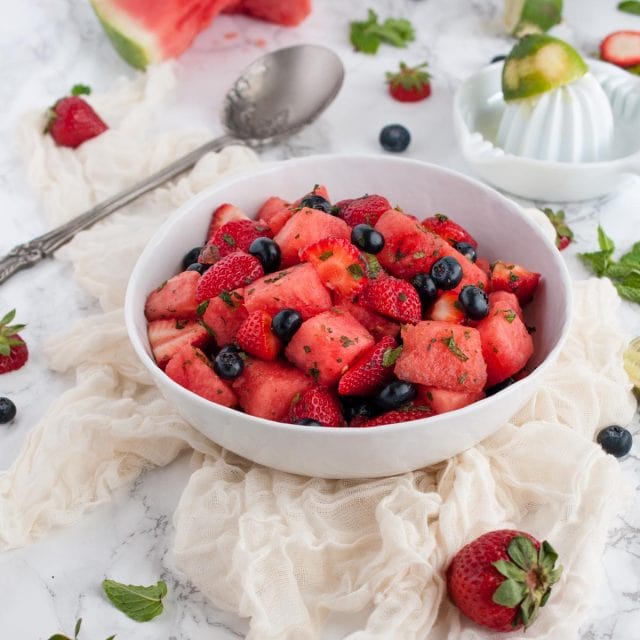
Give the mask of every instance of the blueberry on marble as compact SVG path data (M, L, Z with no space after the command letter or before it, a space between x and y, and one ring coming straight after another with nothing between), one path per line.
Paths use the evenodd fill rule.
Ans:
M597 441L601 446L605 452L610 454L615 457L620 458L628 454L632 446L632 436L628 429L617 425L613 425L605 428L600 431L597 436Z
M10 422L15 418L17 411L15 404L9 398L5 397L0 397L0 424L6 424Z
M411 135L407 128L399 124L392 124L384 127L380 132L379 141L382 147L387 151L396 153L405 151L409 145L411 140Z

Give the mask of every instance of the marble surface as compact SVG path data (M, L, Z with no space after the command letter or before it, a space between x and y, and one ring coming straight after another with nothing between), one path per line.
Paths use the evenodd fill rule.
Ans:
M226 88L241 69L265 50L300 42L321 42L335 49L343 59L348 72L342 93L323 118L287 143L264 154L269 159L328 152L382 153L376 140L381 126L397 120L410 128L414 139L406 155L468 172L454 142L451 114L452 93L460 80L511 46L500 27L500 0L370 0L366 1L316 0L313 16L297 29L285 29L240 17L224 16L198 37L192 49L178 62L179 87L167 115L167 126L181 127L202 124L218 134L221 130L216 115ZM43 640L59 630L71 635L76 618L84 619L82 638L106 638L191 640L244 638L247 622L215 609L174 571L170 551L173 533L172 514L190 471L185 455L166 468L150 472L69 529L56 531L32 547L0 555L0 638ZM45 108L76 82L90 83L97 91L105 90L120 76L135 73L118 58L105 38L87 2L83 0L32 0L27 3L6 3L0 29L0 101L4 108L0 126L0 252L47 229L40 202L27 185L15 142L15 128L24 111ZM47 338L97 309L96 304L74 285L68 265L53 259L32 270L18 275L0 288L0 309L18 307L20 320L30 324L25 334L33 355L23 370L0 378L0 395L10 396L19 407L19 416L11 425L0 428L0 468L7 468L49 404L73 381L68 377L48 371L40 347ZM603 561L604 579L597 589L597 600L579 635L584 640L637 640L640 623L640 500L636 491L640 483L640 450L637 437L632 453L620 463L631 490L627 509L619 515L610 533ZM624 191L596 201L565 207L577 241L564 254L574 278L588 275L574 254L594 247L598 221L624 250L640 237L640 178L634 179ZM351 52L347 37L347 22L364 16L369 5L383 16L402 15L412 18L419 36L407 51L383 46L375 59ZM566 0L564 35L578 44L585 53L594 53L602 36L618 28L640 28L640 18L617 13L614 0ZM149 584L161 577L170 585L165 614L144 626L130 621L110 607L99 591L103 576ZM402 60L415 64L428 59L435 79L432 99L416 105L400 105L387 98L382 74ZM631 336L640 334L640 310L625 302L620 320ZM360 620L333 620L323 637L333 640L358 627Z

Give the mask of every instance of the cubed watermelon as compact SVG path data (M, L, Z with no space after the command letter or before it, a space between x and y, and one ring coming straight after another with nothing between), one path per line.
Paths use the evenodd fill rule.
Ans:
M524 367L534 351L534 347L532 338L518 313L519 308L504 299L496 298L496 293L491 293L489 300L489 314L477 324L482 346L482 352L487 365L487 386L492 386L501 382L519 372Z
M284 200L276 196L272 196L262 205L257 214L257 218L269 226L274 235L278 233L284 225L295 213L295 209Z
M415 325L406 325L402 327L403 350L395 366L396 376L402 380L433 387L468 393L480 392L484 387L487 377L486 366L483 359L479 332L474 328L451 324L439 321L423 321Z
M250 313L260 310L264 310L272 316L282 309L288 308L297 310L305 320L332 307L330 294L321 281L314 267L307 262L281 271L269 274L255 281L246 287L244 291L246 309Z
M232 386L238 397L239 404L244 411L251 415L272 420L286 422L292 399L297 394L303 392L314 384L312 378L308 376L292 365L279 361L265 361L248 358L245 362L243 373L233 381Z
M213 369L210 361L202 351L187 344L177 352L169 361L165 370L166 374L176 382L187 389L208 400L229 407L237 406L237 399L236 395L229 385L218 376Z
M437 414L441 414L461 408L473 403L485 397L484 391L473 392L469 393L419 385L416 399L413 404L429 406Z
M248 315L243 303L244 299L243 295L244 289L240 288L229 292L225 291L209 300L205 310L202 316L202 321L205 325L214 335L214 339L219 347L232 343L238 330Z
M173 277L149 294L145 306L145 316L149 321L167 318L181 318L186 319L195 318L198 305L196 298L196 290L200 275L197 271L185 271Z
M385 336L397 337L400 332L400 325L346 298L336 295L334 298L334 309L349 313L369 331L376 341Z
M303 371L312 376L316 382L328 386L335 385L341 376L358 356L375 342L373 337L351 314L331 310L319 314L305 321L294 335L285 351L286 357Z
M281 248L282 266L287 267L300 263L299 250L320 239L332 236L350 240L351 228L342 220L316 209L311 209L305 207L296 212L286 223L282 229L275 235L274 239Z
M177 319L160 319L149 322L147 327L149 343L154 357L159 367L164 369L169 360L181 349L187 345L202 347L211 342L211 336L205 327L197 321Z

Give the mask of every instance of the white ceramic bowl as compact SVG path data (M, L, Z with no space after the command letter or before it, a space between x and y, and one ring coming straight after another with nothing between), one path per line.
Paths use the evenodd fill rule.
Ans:
M137 262L130 279L126 299L126 323L132 344L162 393L192 425L221 446L261 464L298 474L328 478L380 477L409 471L446 459L480 442L513 416L534 393L546 369L553 363L566 337L569 325L571 295L569 275L559 252L518 206L488 187L452 171L420 162L384 156L318 156L281 162L231 179L206 190L185 204L158 231ZM222 202L234 203L251 215L270 194L293 200L309 190L316 182L326 185L333 201L366 193L380 193L406 211L422 218L437 212L450 214L477 238L482 257L518 262L544 276L527 321L535 326L534 372L493 396L459 410L421 420L366 429L303 427L264 420L210 402L177 385L154 364L147 339L146 322L143 311L147 293L179 271L183 254L203 242L213 209Z

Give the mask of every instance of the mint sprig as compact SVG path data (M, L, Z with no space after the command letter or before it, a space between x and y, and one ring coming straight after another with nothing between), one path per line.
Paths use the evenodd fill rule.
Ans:
M354 21L350 23L350 40L356 50L371 55L376 53L381 43L386 43L396 47L402 48L415 39L415 31L410 21L406 19L387 18L383 23L378 23L378 16L374 10L369 9L367 20L363 21Z
M115 581L106 579L102 583L105 594L115 607L130 618L139 622L149 621L163 612L162 600L167 593L167 584L163 581L158 581L155 585L147 586L126 585Z
M47 640L78 640L81 626L82 622L82 618L79 618L76 622L73 639L65 635L61 634L55 634ZM105 640L115 640L116 636L114 634Z
M640 242L636 242L628 252L623 255L617 261L612 257L616 247L613 241L599 225L598 228L598 237L599 251L578 254L579 258L599 277L609 277L622 298L640 304Z
M640 2L637 0L626 0L619 3L617 7L620 11L636 15L640 15Z

